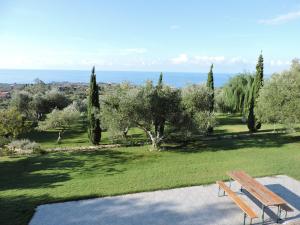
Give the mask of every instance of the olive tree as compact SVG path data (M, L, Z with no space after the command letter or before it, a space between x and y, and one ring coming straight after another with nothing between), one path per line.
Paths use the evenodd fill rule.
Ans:
M127 83L122 83L120 85L106 91L102 97L101 102L102 102L101 113L102 123L103 127L107 129L110 134L114 139L127 138L127 134L129 129L134 125L130 117L133 110L131 107L134 107L130 104L133 100L131 96L137 91L134 87Z
M131 117L136 126L144 130L150 139L152 143L152 149L155 150L160 148L160 146L166 135L162 127L164 127L166 122L172 123L180 110L180 104L181 100L180 91L172 88L166 85L162 85L159 89L150 82L147 82L146 85L142 86L135 94L131 96L133 101L132 100L133 111Z
M66 130L71 128L74 123L80 119L80 112L73 106L75 105L71 105L61 110L57 109L55 109L50 113L46 115L46 119L44 121L40 121L38 125L38 129L41 130L45 131L46 130L53 129L58 131L58 136L57 143L61 143L60 142L62 138L62 135Z
M275 123L280 123L290 127L294 124L299 123L300 119L300 70L299 61L294 60L290 69L279 74L274 74L271 79L266 82L264 87L260 90L260 94L257 100L257 107L254 109L259 119L264 122Z
M213 128L216 124L215 114L211 111L211 100L212 90L204 85L191 85L182 89L182 103L184 111L187 113L192 122L190 124L190 129L196 128L197 132L205 133L210 129L208 128Z
M26 132L29 128L30 124L26 122L24 115L22 115L16 108L10 107L12 108L4 109L0 110L0 136L2 136L8 138L15 138L21 134Z
M159 82L159 84L155 86L151 82L147 82L144 86L136 87L124 84L112 93L108 94L105 98L104 96L102 113L104 113L103 118L105 125L110 129L118 128L120 132L126 132L126 129L133 126L143 130L151 141L152 145L151 149L156 150L160 149L161 144L167 135L164 129L165 123L173 123L175 118L180 110L180 104L181 100L180 91L172 88Z

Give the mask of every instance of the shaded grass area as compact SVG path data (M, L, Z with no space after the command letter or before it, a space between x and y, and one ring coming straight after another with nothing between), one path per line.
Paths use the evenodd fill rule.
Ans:
M58 132L54 130L45 131L41 131L33 130L21 138L27 138L40 144L42 148L46 148L69 147L88 146L92 145L89 140L86 128L79 125L71 127L73 129L68 130L63 133L61 143L59 144L56 142L58 137ZM129 129L128 136L128 142L133 144L137 142L146 142L147 140L143 131L137 128ZM110 144L114 143L110 136L108 132L102 132L101 144Z
M266 132L272 128L266 126L263 131L254 136L242 136L237 138L212 140L206 140L195 138L187 142L175 140L170 141L163 146L166 151L158 152L148 152L149 146L125 147L85 152L57 152L44 155L35 155L19 157L0 157L0 224L11 225L24 225L28 223L38 205L47 203L106 196L179 187L212 183L220 179L227 179L225 171L243 169L253 176L263 176L279 174L285 174L300 180L300 133L288 134ZM242 133L245 126L237 116L226 116L220 119L219 125L216 129L218 136L230 133ZM77 132L66 133L62 146L89 145L85 131L78 128ZM31 133L33 139L45 146L52 147L56 139L56 133L50 131L43 133ZM145 141L145 136L140 130L134 129L130 134L132 139L136 141ZM104 141L110 142L108 135L104 132Z
M286 174L300 180L300 150L299 135L270 134L270 136L260 135L238 139L227 139L215 141L203 141L193 142L182 147L166 145L167 151L159 152L151 152L147 150L148 146L107 149L89 152L62 152L39 156L19 157L4 157L0 159L0 224L15 225L28 223L37 205L53 202L137 192L211 183L219 179L227 179L225 172L229 170L242 169L254 176L262 176L278 174Z

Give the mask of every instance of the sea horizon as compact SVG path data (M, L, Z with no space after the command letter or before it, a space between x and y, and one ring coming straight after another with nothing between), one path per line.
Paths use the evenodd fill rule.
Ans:
M0 69L0 83L7 83L11 84L16 83L22 84L33 83L35 79L39 79L46 83L60 82L79 83L88 83L90 78L90 70L79 70L45 69ZM142 84L148 80L155 82L158 80L160 72L156 71L110 71L100 70L96 71L97 77L97 82L102 83L116 83L129 82L138 85ZM182 87L186 85L193 84L205 83L207 78L207 73L201 72L163 72L164 76L164 82L171 86L178 87ZM214 73L215 86L218 87L222 86L232 77L239 73Z

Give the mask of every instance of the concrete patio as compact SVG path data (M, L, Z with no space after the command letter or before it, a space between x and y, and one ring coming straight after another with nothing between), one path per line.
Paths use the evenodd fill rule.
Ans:
M201 225L238 225L243 224L243 213L227 196L223 197L217 197L217 185L213 184L211 185L190 187L159 191L141 193L110 197L43 205L38 207L35 214L31 220L30 225ZM287 176L281 175L280 176L259 178L257 180L279 195L287 201L294 211L288 214L287 220L298 218L300 219L300 182L293 179ZM254 199L246 193L239 193L259 215L261 215L260 204ZM266 211L265 217L266 221L265 224L275 224L276 208ZM237 183L233 182L232 189L239 192L239 187ZM254 224L261 224L260 218L253 221Z

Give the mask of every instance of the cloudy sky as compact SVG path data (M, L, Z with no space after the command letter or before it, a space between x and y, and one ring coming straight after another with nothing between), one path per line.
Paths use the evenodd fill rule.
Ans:
M215 63L215 72L234 72L251 71L255 69L255 62L262 49L266 64L265 69L268 73L282 70L288 67L291 60L300 56L300 0L250 0L246 1L234 0L221 1L215 0L206 1L196 0L105 0L101 1L85 0L18 0L0 0L0 68L37 69L90 69L93 64L100 70L174 71L206 72L210 64Z

